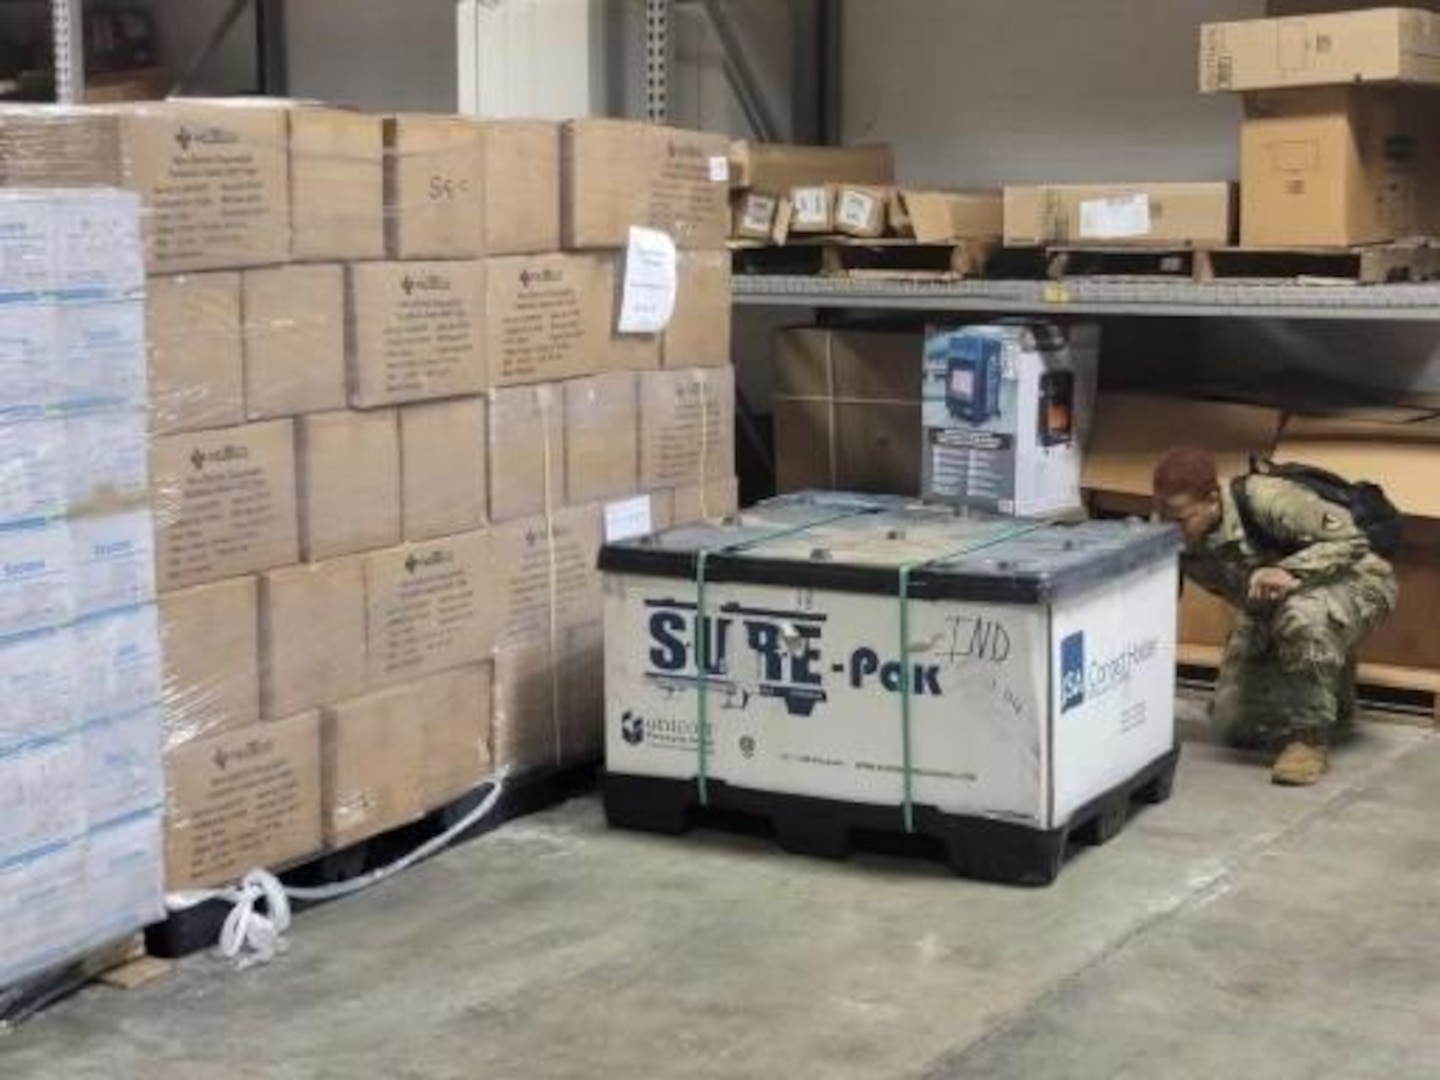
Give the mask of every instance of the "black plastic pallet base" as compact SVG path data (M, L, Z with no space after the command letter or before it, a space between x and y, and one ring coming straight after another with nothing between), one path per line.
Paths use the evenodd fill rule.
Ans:
M278 875L286 885L311 887L343 882L390 864L452 827L482 802L489 789L487 785L413 822L342 849L326 853L284 869ZM589 763L562 768L540 768L511 779L496 806L482 821L455 838L455 845L488 833L508 821L552 807L594 788L597 766ZM151 955L169 959L181 958L214 946L232 905L215 899L174 914L146 930L146 948ZM302 911L316 904L295 902L292 910Z
M947 863L958 876L1006 884L1041 886L1053 883L1072 844L1104 844L1124 829L1137 803L1162 803L1170 797L1179 756L1178 747L1080 809L1066 827L1047 831L991 819L951 815L927 806L914 806L914 833L905 833L900 809L740 788L712 780L708 786L708 806L700 806L694 781L610 773L605 776L602 789L607 820L614 827L678 836L698 827L771 835L779 846L792 853L842 860L857 850L931 858Z

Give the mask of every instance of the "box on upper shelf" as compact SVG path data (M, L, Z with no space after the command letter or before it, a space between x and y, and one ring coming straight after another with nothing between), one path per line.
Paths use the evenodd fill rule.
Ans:
M1004 243L1010 247L1074 244L1213 247L1229 245L1234 235L1235 207L1233 185L1222 182L1169 182L1154 183L1011 186L1004 189Z

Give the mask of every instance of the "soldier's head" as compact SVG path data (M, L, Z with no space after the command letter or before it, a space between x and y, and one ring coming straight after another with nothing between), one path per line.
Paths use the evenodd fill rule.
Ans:
M1188 543L1194 544L1212 531L1222 520L1222 503L1216 462L1212 453L1201 448L1179 447L1169 451L1156 466L1153 483L1155 509L1161 519L1179 525Z

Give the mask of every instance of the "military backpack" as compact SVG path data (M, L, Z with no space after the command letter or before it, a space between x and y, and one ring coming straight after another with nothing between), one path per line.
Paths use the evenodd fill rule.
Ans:
M1277 463L1266 458L1252 456L1250 474L1232 480L1232 492L1240 518L1247 534L1263 546L1279 551L1295 545L1277 542L1255 518L1246 491L1247 481L1253 476L1265 476L1286 480L1308 490L1324 501L1348 511L1357 527L1366 535L1372 551L1383 557L1393 557L1400 547L1403 528L1402 515L1381 487L1368 481L1353 482L1321 468L1298 463Z

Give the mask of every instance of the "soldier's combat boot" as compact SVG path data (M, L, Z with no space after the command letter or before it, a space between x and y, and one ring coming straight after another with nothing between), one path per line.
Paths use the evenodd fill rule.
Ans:
M1329 769L1328 748L1322 745L1315 745L1302 741L1292 741L1283 751L1272 767L1272 783L1284 786L1308 786L1317 783Z

